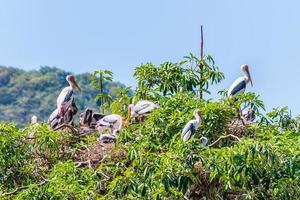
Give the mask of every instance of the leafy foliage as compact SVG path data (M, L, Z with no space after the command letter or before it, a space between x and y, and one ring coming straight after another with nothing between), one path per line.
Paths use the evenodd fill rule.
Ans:
M111 102L112 102L112 98L110 94L109 95L107 90L105 93L104 88L104 82L111 82L113 78L113 74L111 71L107 70L95 70L93 74L90 78L91 81L91 85L95 88L100 90L100 91L95 98L95 100L100 102L101 108L101 112L103 113L105 112L105 108L110 106Z
M157 67L154 64L150 63L143 64L136 68L134 76L138 81L138 85L136 93L138 99L149 99L148 94L160 92L165 96L174 94L180 92L191 92L195 94L199 94L203 92L209 93L209 86L213 84L219 83L224 77L223 73L219 71L215 65L214 61L212 57L208 55L203 59L199 59L191 53L189 56L185 56L184 60L176 63L168 62L163 63ZM200 63L203 67L201 71L199 67Z
M113 112L125 116L127 111L127 105L133 101L142 98L151 99L160 105L160 108L153 111L143 123L132 122L119 133L117 142L111 152L107 154L95 168L83 167L77 164L73 154L84 146L87 150L91 143L95 142L97 133L83 138L73 137L63 132L49 131L45 125L38 124L19 129L13 124L0 124L0 175L0 196L4 198L21 199L146 199L289 199L300 199L300 150L299 146L300 136L300 121L298 117L292 119L286 107L273 110L265 115L259 112L265 108L258 95L251 93L240 94L237 98L224 98L218 101L200 99L197 93L205 91L209 92L210 86L219 82L223 78L223 74L210 65L206 66L208 71L202 71L201 80L194 73L200 61L191 55L188 62L172 63L167 62L158 67L151 64L142 65L136 69L135 74L139 84L135 93L131 94L130 87L115 90L116 96L110 107ZM234 134L231 124L236 124L240 118L239 107L249 107L256 111L258 120L251 124L242 125L243 134L234 137L239 139L234 140L226 136ZM203 122L191 139L184 143L180 138L182 129L188 120L193 119L193 112L196 108L200 110ZM202 135L209 139L209 146L204 146L199 139ZM196 63L190 72L188 67L192 62ZM214 64L210 57L206 57L207 61ZM178 78L177 83L172 79ZM194 80L197 84L193 85Z

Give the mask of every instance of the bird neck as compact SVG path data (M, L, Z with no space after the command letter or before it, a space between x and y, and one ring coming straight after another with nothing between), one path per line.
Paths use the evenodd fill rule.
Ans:
M116 130L113 131L112 135L116 137L117 137L118 131L120 131L116 129Z
M250 82L250 78L248 73L246 73L248 72L243 70L244 76L244 78L248 84Z
M74 90L75 89L75 85L71 82L69 82L69 87Z
M135 114L134 107L135 106L131 106L130 109L130 116L133 117L134 117L136 113Z
M195 117L196 120L199 124L201 122L201 118L200 115L196 114Z

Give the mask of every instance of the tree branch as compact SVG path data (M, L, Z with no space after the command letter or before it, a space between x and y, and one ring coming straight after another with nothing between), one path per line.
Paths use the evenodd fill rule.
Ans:
M209 145L208 146L208 147L212 147L218 143L221 139L229 138L229 137L233 138L239 142L242 140L238 137L232 134L230 134L228 135L219 137L216 141Z
M19 187L12 191L7 193L4 193L0 194L0 196L8 196L14 194L19 191L25 189L26 189L32 186L36 186L38 187L43 185L49 181L47 180L42 181L41 183L28 185L27 186L23 186Z
M200 71L199 78L201 81L202 77L203 65L201 61L203 60L204 54L204 47L203 32L203 27L201 24L201 36L200 51L200 59L201 57L199 65ZM200 93L199 95L201 100L203 97L203 95L202 88L200 88Z

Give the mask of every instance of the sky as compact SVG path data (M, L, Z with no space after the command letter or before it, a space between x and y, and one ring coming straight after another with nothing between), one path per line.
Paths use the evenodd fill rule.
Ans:
M225 80L213 88L213 96L217 98L216 91L229 88L230 84L241 75L240 65L245 63L249 65L252 76L254 87L246 90L257 93L264 102L268 110L285 105L291 109L294 116L300 114L299 76L300 72L300 14L299 10L300 2L296 0L281 1L277 0L253 0L249 1L243 0L184 0L153 0L149 1L133 0L112 0L108 1L96 0L75 1L71 0L0 0L0 65L17 67L27 70L37 69L41 66L55 66L74 73L91 72L96 69L107 69L113 71L115 80L128 85L137 85L132 75L135 67L146 62L151 62L158 64L167 61L179 61L190 52L199 55L200 39L200 26L204 25L204 45L205 53L212 55L218 67L225 75Z

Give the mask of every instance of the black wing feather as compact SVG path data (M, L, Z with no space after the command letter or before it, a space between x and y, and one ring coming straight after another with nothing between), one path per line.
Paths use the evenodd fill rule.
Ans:
M231 95L235 95L237 93L241 90L245 88L246 88L246 81L244 80L242 81L235 87L234 88L232 91Z
M193 124L194 123L191 123L190 128L191 132L191 136L195 134L196 130Z
M73 90L70 90L66 95L64 101L65 102L69 102L70 101L73 94Z

